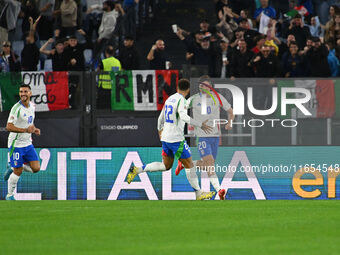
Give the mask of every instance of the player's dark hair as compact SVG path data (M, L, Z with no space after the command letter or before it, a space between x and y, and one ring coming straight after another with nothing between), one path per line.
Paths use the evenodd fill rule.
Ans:
M189 80L185 79L180 79L178 83L178 86L179 90L184 91L188 90L190 88L190 84Z
M20 88L29 88L31 91L31 89L30 85L26 84L24 84L24 83L20 85Z

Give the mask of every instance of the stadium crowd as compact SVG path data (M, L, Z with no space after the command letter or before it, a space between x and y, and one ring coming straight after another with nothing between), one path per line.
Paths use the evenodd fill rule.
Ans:
M183 42L186 52L186 59L196 65L209 65L209 76L222 78L249 77L334 77L339 76L340 38L340 9L336 1L274 1L263 0L257 1L245 0L239 1L217 0L216 5L216 24L212 23L205 19L201 20L199 29L191 33L180 27L177 32L178 38ZM329 16L325 19L325 10Z
M340 15L339 0L215 0L215 18L210 20L202 19L196 31L190 32L177 26L173 29L185 51L186 61L193 65L208 65L210 76L223 78L252 77L339 77L340 55ZM143 68L140 64L140 55L135 45L138 40L137 32L147 18L153 17L153 7L159 1L143 0L104 1L100 0L22 0L21 5L12 0L0 0L0 39L2 47L0 62L1 72L18 71L34 71L44 68L45 56L51 60L53 71L107 70L102 58L115 58L110 63L118 70L134 70ZM156 41L145 58L149 61L149 69L161 69L172 68L166 53L165 41L161 39ZM7 31L15 28L14 16L22 19L22 37L24 44L20 58L13 50L14 45L7 38ZM13 12L12 16L4 15L8 12ZM175 63L179 66L185 63Z

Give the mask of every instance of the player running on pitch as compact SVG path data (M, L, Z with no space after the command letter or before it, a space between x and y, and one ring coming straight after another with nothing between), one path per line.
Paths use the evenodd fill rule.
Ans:
M132 166L128 175L127 178L128 183L131 183L138 174L143 172L166 171L171 169L175 158L179 160L183 165L185 169L187 178L190 184L195 191L197 200L211 199L216 192L203 192L200 188L196 171L191 155L190 149L185 140L184 135L184 127L186 122L193 125L207 133L213 129L210 126L206 125L206 121L197 121L191 118L187 114L187 103L185 97L189 94L190 88L190 82L184 78L178 81L178 89L177 93L169 97L166 101L158 119L158 129L162 143L162 154L163 162L154 162L140 167Z
M218 193L220 200L224 200L226 193L225 189L221 189L219 181L215 171L215 162L217 155L221 131L218 126L213 124L215 119L220 119L220 107L228 113L228 122L224 129L229 130L232 128L232 121L234 118L233 110L227 100L213 89L209 76L202 76L199 80L199 88L200 92L192 96L188 99L189 107L192 107L193 117L196 120L209 119L208 124L213 127L212 132L208 133L203 132L199 129L195 128L195 134L198 139L198 143L197 145L201 160L196 161L196 167L208 172L209 179L214 188ZM176 170L176 176L184 168L179 161ZM204 100L206 103L206 108L202 115L202 107Z
M29 85L21 85L19 91L20 101L13 106L10 112L6 128L10 133L8 139L8 146L10 153L10 164L8 164L7 169L4 175L4 180L8 182L8 193L5 200L15 200L14 196L14 192L17 186L17 183L21 175L23 170L27 172L36 173L40 170L40 164L38 156L32 143L31 133L32 134L40 135L40 129L34 126L35 106L30 100L32 93ZM23 164L29 162L29 166Z

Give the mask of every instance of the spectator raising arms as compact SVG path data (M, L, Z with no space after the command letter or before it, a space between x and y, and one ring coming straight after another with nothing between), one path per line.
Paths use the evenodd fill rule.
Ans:
M288 34L293 34L299 47L299 49L303 49L306 43L307 38L311 36L309 28L303 24L302 17L300 14L296 14L294 18L291 20L288 31Z
M66 71L67 69L67 61L66 56L64 52L64 40L60 40L56 41L55 46L52 50L46 50L46 49L48 45L53 43L55 39L51 38L40 48L40 53L47 55L52 61L52 70L55 71Z
M149 61L149 68L153 70L165 70L166 68L166 63L168 60L168 58L165 53L165 44L163 40L160 39L156 41L156 42L152 47L149 52L147 56L147 60Z
M37 71L37 67L39 60L40 55L39 50L35 42L35 33L37 25L41 17L40 15L33 24L33 19L31 16L29 19L30 26L30 30L25 40L25 44L23 49L21 53L21 57L22 69L24 71Z
M314 77L327 77L331 76L331 71L328 62L328 55L329 53L327 47L323 44L321 43L320 38L314 36L312 46L306 53L306 61L310 62L309 69L309 76Z

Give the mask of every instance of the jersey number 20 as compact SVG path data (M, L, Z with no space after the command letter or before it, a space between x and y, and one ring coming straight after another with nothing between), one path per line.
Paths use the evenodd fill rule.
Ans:
M173 123L173 120L170 119L170 116L173 112L173 106L171 105L165 105L165 121L169 123Z

